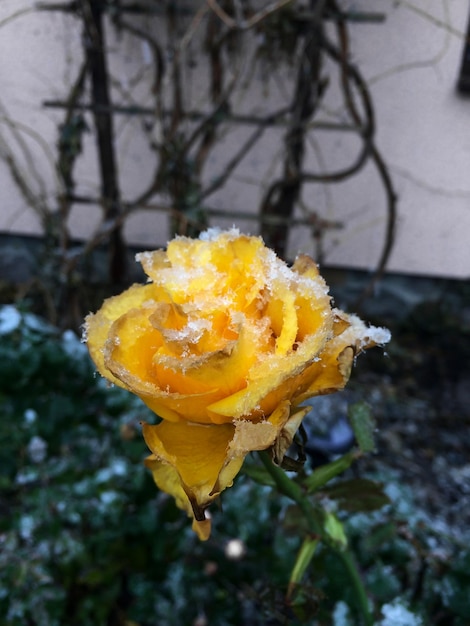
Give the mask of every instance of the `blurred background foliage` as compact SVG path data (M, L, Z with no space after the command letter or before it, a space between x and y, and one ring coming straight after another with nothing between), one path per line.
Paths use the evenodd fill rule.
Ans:
M355 626L355 601L341 562L331 552L321 548L297 591L287 603L285 592L301 539L301 522L290 502L242 473L212 511L214 531L208 543L200 543L190 529L190 522L166 495L158 492L142 462L148 452L139 432L139 420L154 419L138 399L120 389L110 387L95 374L84 345L72 331L59 331L30 313L8 305L0 308L0 435L3 447L0 459L0 623L9 626L142 626L267 625L298 624ZM412 491L389 470L367 476L382 481L391 505L375 507L357 491L348 499L336 483L337 498L332 491L329 504L345 522L348 536L355 552L381 626L468 625L470 618L470 551L467 544L435 525L413 500ZM348 480L357 476L352 468Z

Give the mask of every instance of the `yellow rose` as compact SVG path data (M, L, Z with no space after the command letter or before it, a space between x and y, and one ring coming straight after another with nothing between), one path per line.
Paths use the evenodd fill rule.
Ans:
M344 387L348 379L354 356L364 349L390 340L386 329L368 328L356 317L331 308L328 290L313 261L308 256L300 256L291 269L265 246L260 238L241 235L236 229L224 232L211 229L195 240L179 236L169 243L167 249L136 255L150 279L146 285L134 285L120 295L107 299L100 310L86 318L85 329L89 351L100 373L110 381L138 395L163 420L157 425L143 424L143 436L152 453L146 460L157 485L175 498L178 505L193 517L193 528L203 540L210 535L210 521L205 519L204 508L232 483L249 451L271 448L276 461L281 460L307 410L298 405L308 397L332 392Z

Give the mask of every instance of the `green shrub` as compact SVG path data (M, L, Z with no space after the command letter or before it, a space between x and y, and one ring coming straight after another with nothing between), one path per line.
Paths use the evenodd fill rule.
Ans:
M213 532L210 541L201 544L190 529L189 521L168 496L158 491L142 462L148 452L140 434L139 420L156 420L140 400L118 388L111 388L94 372L85 347L70 330L62 334L30 314L8 305L0 309L0 436L3 446L0 461L0 609L1 626L188 626L200 624L257 626L306 623L320 626L353 624L348 607L355 602L338 558L321 549L306 576L296 611L285 602L285 592L300 540L292 528L292 508L285 499L242 474L221 501L223 512L213 507ZM348 534L375 606L377 625L387 624L397 612L414 616L415 623L466 626L469 622L470 551L434 528L424 514L415 507L410 493L387 476L381 476L393 505L371 513L346 514ZM240 547L238 556L229 550Z

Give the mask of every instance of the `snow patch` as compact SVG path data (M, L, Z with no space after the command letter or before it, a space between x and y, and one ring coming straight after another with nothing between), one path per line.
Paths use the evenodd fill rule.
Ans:
M27 447L28 456L32 462L37 464L41 463L45 460L47 452L47 442L39 436L33 436L30 441Z
M226 230L222 229L219 227L211 227L199 234L199 239L203 241L213 241L217 239L222 235L226 235L230 239L236 238L240 236L240 232L238 228L234 227L230 229Z
M352 626L351 614L348 605L344 601L340 601L335 604L333 615L333 622L334 626Z
M21 322L22 318L21 314L17 310L13 305L4 305L0 310L0 335L5 335L10 333L18 328Z
M367 337L377 345L383 345L387 343L391 340L391 335L390 331L386 328L382 327L369 327L367 333Z
M200 318L188 321L187 325L180 330L166 329L163 332L165 336L169 341L182 342L187 342L195 344L200 340L205 332L212 330L212 324L209 319Z
M34 409L28 408L30 409L26 409L23 416L25 421L26 425L31 425L36 421L37 417L37 413Z
M379 624L379 626L423 626L421 618L408 610L404 604L399 599L395 599L392 603L386 604L382 607L382 612L383 618Z

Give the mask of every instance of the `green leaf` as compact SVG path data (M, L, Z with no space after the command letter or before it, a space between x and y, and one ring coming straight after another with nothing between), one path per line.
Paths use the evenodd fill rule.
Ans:
M470 550L467 550L460 553L459 557L455 560L454 560L452 564L452 568L453 572L467 576L470 576Z
M340 520L332 513L324 510L324 520L323 527L326 534L333 542L337 548L341 549L345 549L347 546L347 538L345 532L344 527Z
M359 402L349 406L348 416L358 444L363 453L375 451L374 433L376 428L376 422L368 405L363 402Z
M292 570L289 582L288 592L287 595L290 596L295 586L299 584L313 557L320 539L317 537L313 538L309 536L305 538L297 555L296 561Z
M385 544L389 543L394 540L397 534L397 528L394 522L389 521L389 522L378 525L370 529L363 539L363 545L366 550L371 553L380 549ZM398 552L398 547L394 549Z
M352 451L329 463L319 467L314 470L313 474L307 477L303 482L309 493L315 492L326 484L332 479L349 468L354 460L358 457L358 452Z
M368 479L354 479L343 481L329 487L324 488L321 493L334 500L338 503L338 506L344 510L355 512L373 511L377 510L390 503L388 496L384 493L382 484Z
M468 577L463 578L452 574L444 576L442 583L443 592L442 593L444 604L452 610L452 612L466 620L470 619L470 595L468 592L469 586Z

